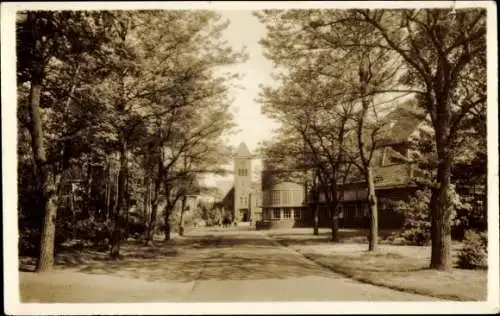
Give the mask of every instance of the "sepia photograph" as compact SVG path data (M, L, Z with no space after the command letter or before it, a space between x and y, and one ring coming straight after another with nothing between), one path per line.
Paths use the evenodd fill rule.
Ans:
M251 1L147 2L11 2L2 4L2 144L4 260L4 312L11 315L62 314L246 314L300 313L331 314L358 313L500 313L499 252L497 15L494 1L308 1L294 2Z

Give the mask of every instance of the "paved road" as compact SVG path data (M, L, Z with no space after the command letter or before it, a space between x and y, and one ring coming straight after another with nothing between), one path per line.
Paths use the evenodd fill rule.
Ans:
M23 301L34 302L188 302L281 301L429 301L434 299L428 297L405 293L384 288L360 283L332 272L318 265L292 250L278 244L262 233L253 231L237 231L217 232L204 230L193 233L168 247L149 249L150 257L131 260L116 264L106 262L81 269L66 269L43 275L23 272L20 276L21 297Z

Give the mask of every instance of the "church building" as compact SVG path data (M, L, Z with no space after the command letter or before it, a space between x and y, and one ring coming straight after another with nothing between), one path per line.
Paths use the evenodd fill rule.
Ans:
M234 178L232 187L225 195L221 203L223 208L231 213L232 220L237 223L246 222L253 224L257 221L261 219L262 215L261 207L260 207L262 197L260 183L252 181L252 163L253 157L245 143L241 142L234 155Z

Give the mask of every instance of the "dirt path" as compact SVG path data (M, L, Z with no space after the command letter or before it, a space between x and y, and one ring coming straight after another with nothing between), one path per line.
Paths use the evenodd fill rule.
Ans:
M309 260L291 249L281 246L261 233L253 231L214 231L200 230L168 245L162 245L152 248L128 249L129 256L121 262L97 261L88 263L84 266L57 270L52 273L43 275L24 272L20 274L21 299L27 302L132 302L227 301L364 301L432 301L429 297L410 294L370 285L360 283L331 272Z

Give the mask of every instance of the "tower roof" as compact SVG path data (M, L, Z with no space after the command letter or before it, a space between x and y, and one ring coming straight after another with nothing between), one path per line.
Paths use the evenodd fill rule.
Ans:
M251 156L250 152L248 148L244 142L241 142L236 152L236 157L249 157Z

